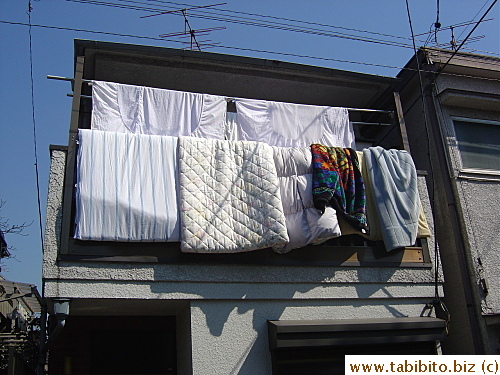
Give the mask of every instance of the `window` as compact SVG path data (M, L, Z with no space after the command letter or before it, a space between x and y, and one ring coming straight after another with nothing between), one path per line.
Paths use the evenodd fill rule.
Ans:
M474 120L459 118L453 120L458 147L462 162L462 169L469 169L494 170L500 171L500 123L490 121Z

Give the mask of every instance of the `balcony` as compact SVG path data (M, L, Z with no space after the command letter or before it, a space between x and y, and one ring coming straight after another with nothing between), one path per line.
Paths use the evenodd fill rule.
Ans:
M52 147L53 170L61 168L60 163L64 163L64 176L53 182L61 187L62 201L60 210L61 228L59 235L59 260L91 262L95 261L206 264L249 264L319 266L431 267L427 238L419 238L414 246L386 251L382 242L373 242L356 235L342 236L320 245L308 246L283 254L277 254L271 248L236 254L189 254L180 252L179 243L85 241L74 239L75 197L75 178L78 129L90 129L91 115L91 87L85 83L96 79L138 85L148 85L161 88L230 95L237 97L255 97L287 102L364 108L384 108L358 111L354 108L349 120L354 124L356 140L359 144L378 144L387 148L409 149L399 95L394 90L398 81L388 77L379 77L329 69L308 67L284 63L270 65L266 61L187 51L183 51L181 55L175 50L77 41L75 51L75 77L72 81L74 90L69 142L69 147ZM429 219L429 202L425 188L425 172L419 172L419 186L422 203ZM229 103L227 110L234 113L234 105ZM189 79L181 81L178 77L190 75ZM279 83L279 90L269 88ZM336 98L334 103L327 101L332 97Z

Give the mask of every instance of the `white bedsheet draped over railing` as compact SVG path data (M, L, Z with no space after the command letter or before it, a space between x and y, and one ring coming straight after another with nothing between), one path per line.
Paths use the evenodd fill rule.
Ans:
M307 147L315 143L336 147L355 148L355 138L352 125L349 121L349 115L347 108L298 104L261 100L236 98L235 100L237 112L235 117L226 126L226 138L233 140L244 140L264 142L272 146L289 147Z
M203 138L254 141L264 142L272 146L289 147L307 147L314 143L319 143L328 146L355 148L355 138L352 125L349 121L349 114L347 108L310 105L220 96L99 81L93 81L92 90L92 129L109 131L128 132L136 134L144 134L178 136L193 136ZM237 114L226 113L228 100L236 102Z
M177 155L178 137L109 132L79 129L79 150L77 162L76 215L76 227L75 238L85 240L116 241L179 241L179 225L177 175L178 164Z
M225 98L221 96L130 85L99 81L93 81L92 90L92 129L109 131L128 132L138 134L143 134L177 136L194 136L204 138L224 139L225 116L227 107Z

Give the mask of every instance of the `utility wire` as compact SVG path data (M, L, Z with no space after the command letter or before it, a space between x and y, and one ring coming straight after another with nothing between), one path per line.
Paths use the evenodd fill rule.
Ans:
M217 8L213 8L220 12L223 12L233 14L241 14L254 17L265 18L303 24L325 27L333 29L339 29L348 31L352 31L377 35L389 37L394 38L410 40L410 38L387 34L370 31L344 27L330 25L307 21L298 20L280 17L251 13ZM171 4L177 6L193 6L189 4L179 3L169 1L155 0L146 0L146 2L151 2L163 4ZM129 2L133 3L146 4L140 1L126 0L115 0L118 1ZM88 2L93 0L66 0L69 1L76 1L84 3ZM252 20L256 21L256 18L241 17L239 18ZM211 10L210 13L214 13ZM171 8L173 6L168 6Z
M315 56L301 55L297 54L271 51L229 46L217 45L216 48L220 48L227 49L245 51L260 53L264 53L272 55L288 56L292 57L305 58L315 60L329 61L353 64L368 66L372 66L393 69L413 71L417 71L417 69L405 67L378 64L356 61L345 60ZM184 42L177 40L171 40L163 38L133 35L83 29L79 29L64 27L44 25L32 24L31 27L36 27L56 30L81 32L106 35L141 39L184 44ZM25 23L0 20L0 23L14 25L25 26L29 26L29 24ZM451 73L441 73L445 75L463 77L471 77L467 75ZM484 77L476 77L474 78L491 81L500 81L499 79Z
M497 0L494 0L493 2L483 15L481 18L475 25L468 34L463 40L460 45L452 54L444 65L440 68L435 76L436 77L440 74L452 59L475 30L481 23L482 21L493 7L496 4Z
M211 10L204 10L202 14L194 10L190 13L190 17L231 23L249 26L269 28L280 30L345 39L360 41L412 49L411 45L400 42L384 40L337 32L332 32L327 30L307 27L306 28L284 23L271 22L258 20L254 18L229 16L223 16ZM132 10L152 12L158 12L166 9L146 7L144 2L131 0L114 0L139 5L121 4L111 2L92 0L66 0L68 1L94 5L106 6ZM224 12L249 15L264 18L283 20L296 23L315 25L323 27L344 29L364 33L368 33L386 36L393 38L410 39L412 38L402 37L363 30L328 25L310 22L270 16L257 15L252 13L240 12L230 10L213 8L220 12ZM173 4L177 6L193 6L190 4L178 3L174 2L157 0L149 0L157 3L166 4ZM418 34L422 35L430 34L426 41L419 41L427 45L430 40L432 30L428 33ZM466 22L451 26L456 27L469 25L472 22ZM171 9L180 10L170 5L159 5ZM447 27L437 31L441 31L451 28ZM491 53L486 51L481 52Z
M263 18L267 18L286 21L298 23L318 26L335 29L340 29L348 31L352 31L362 33L366 33L376 35L384 36L392 38L408 40L412 40L412 38L395 35L382 33L371 31L332 25L300 20L291 19L287 18L251 13L217 8L213 8L221 12L225 12L239 14L243 14ZM179 6L189 6L189 4L185 4L162 0L145 0L146 2L165 3L173 4ZM454 27L465 26L471 24L471 22L459 23L461 24L451 25ZM429 31L428 33L417 34L414 36L419 36L433 33L433 31ZM119 1L132 1L130 0L116 0ZM84 0L80 0L80 2L87 2ZM489 21L494 19L492 18L487 20ZM444 28L441 30L445 30L448 28ZM66 0L69 1L75 1L73 0ZM134 1L140 3L142 2Z
M289 53L277 52L240 47L224 46L217 46L217 48L233 49L236 50L264 53L275 55L279 55L304 58L314 59L318 60L331 61L363 65L381 67L395 69L409 69L403 67L386 65L338 59L304 55ZM184 43L181 41L162 38L124 34L109 32L97 31L85 29L79 29L64 27L32 24L31 27L36 27L59 30L70 31L83 32L115 36L143 39L177 43ZM23 23L0 20L0 23L2 23L14 25L29 26L29 24ZM409 70L414 70L410 68Z
M473 20L479 15L488 2L490 0L486 0L486 1L476 14L472 19ZM467 27L462 30L457 39L461 39L460 38L462 35L467 29L469 25Z
M408 20L413 42L414 55L417 66L417 71L419 82L420 94L421 98L424 126L426 132L427 144L428 149L427 149L429 161L430 175L432 183L431 185L432 189L430 193L431 196L432 206L431 210L434 224L434 242L435 246L434 250L435 294L435 300L440 301L438 286L438 265L439 267L438 261L439 257L436 237L435 202L435 183L433 166L433 162L431 154L431 145L429 127L425 99L421 68L418 53L415 42L410 10L408 0L405 0Z
M361 37L356 35L336 32L320 29L307 27L307 28L302 27L285 23L262 21L244 17L231 17L225 16L206 10L202 13L193 9L190 13L190 18L197 18L243 25L275 29L279 30L330 37L374 43L411 49L411 45L399 42L366 37ZM91 0L67 0L67 1L83 3L95 5L105 6L135 10L153 11L157 12L162 9L143 8L134 5L129 7L125 5L101 1ZM131 0L118 0L129 2L143 4L139 2ZM188 5L186 4L178 4L181 5Z
M37 138L35 108L34 86L33 69L33 61L32 38L32 32L31 15L32 9L31 0L28 0L28 18L29 44L30 66L31 96L32 115L33 129L34 151L35 163L36 185L39 222L40 235L42 250L43 251L44 244L42 222L41 203L40 194L39 173L38 169L37 146Z

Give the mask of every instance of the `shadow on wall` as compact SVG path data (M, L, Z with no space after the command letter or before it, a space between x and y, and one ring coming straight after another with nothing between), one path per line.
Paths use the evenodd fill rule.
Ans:
M271 360L267 335L267 320L276 320L354 319L388 317L418 316L426 301L413 298L395 298L388 289L389 281L394 278L395 268L284 267L227 265L227 275L221 275L221 267L208 265L202 269L205 280L199 282L155 283L151 284L151 291L157 295L178 293L192 296L190 308L193 344L193 350L197 350L197 356L201 355L205 358L212 358L213 364L222 360L233 369L224 368L224 373L238 374L271 373ZM252 282L241 282L246 279Z
M177 294L185 296L192 296L191 300L234 301L228 305L220 303L216 317L212 317L210 313L205 314L207 326L213 336L220 336L229 315L234 310L239 314L246 314L253 307L237 302L260 301L278 301L285 304L281 310L272 309L272 316L265 316L265 320L275 320L280 318L288 303L295 301L305 301L309 304L318 301L330 301L335 300L335 305L341 300L376 300L394 297L386 287L396 271L396 268L327 267L320 269L316 267L281 267L228 265L221 269L220 265L208 265L203 268L203 273L198 275L198 282L159 282L151 284L151 292L159 296ZM401 317L406 315L387 306L390 316ZM154 279L163 280L165 275L155 275ZM225 267L228 272L223 275ZM156 271L162 267L154 267ZM307 319L317 319L313 316ZM195 280L192 275L190 281ZM250 281L241 281L245 279Z

